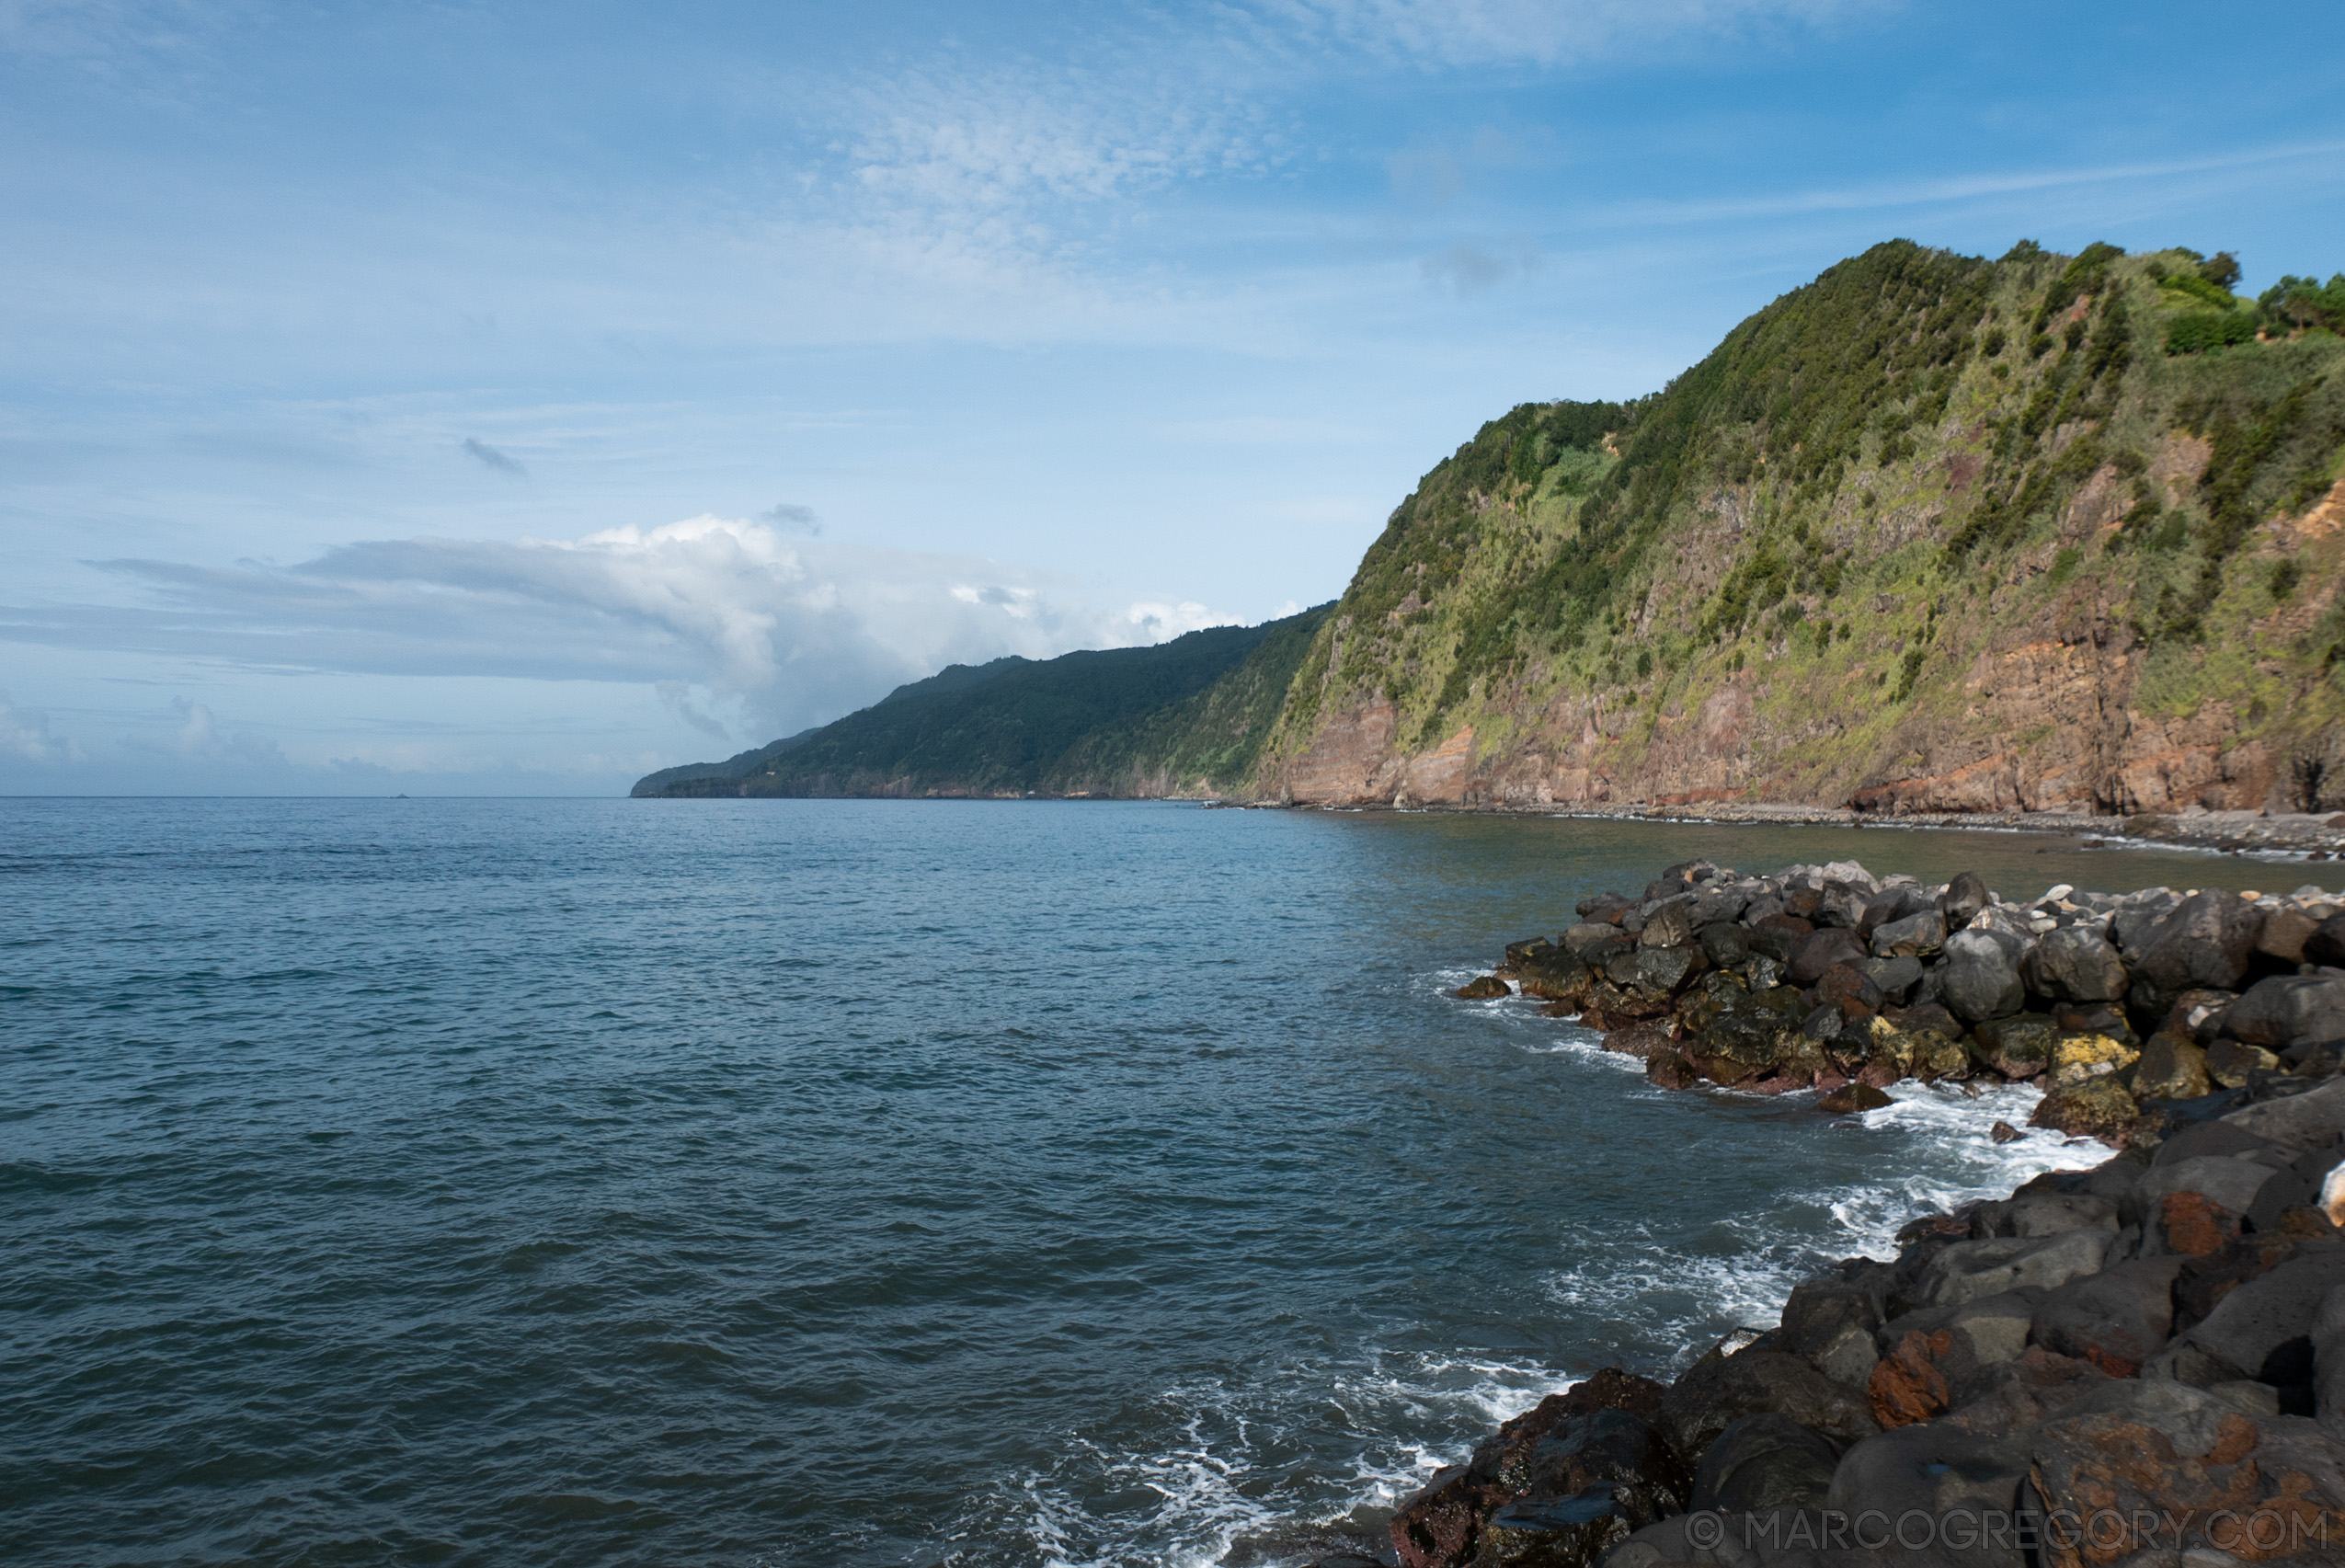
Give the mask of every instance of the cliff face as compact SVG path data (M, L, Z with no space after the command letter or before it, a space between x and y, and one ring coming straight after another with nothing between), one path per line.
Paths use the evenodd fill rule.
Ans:
M1398 508L1303 659L1253 781L1262 795L1298 802L1546 806L1745 800L1855 807L1872 811L2252 809L2328 811L2345 807L2345 609L2337 596L2345 542L2345 339L2233 300L2188 251L2054 257L2025 245L1996 263L1894 243L1881 246L1760 311L1664 392L1633 404L1527 405L1486 426Z

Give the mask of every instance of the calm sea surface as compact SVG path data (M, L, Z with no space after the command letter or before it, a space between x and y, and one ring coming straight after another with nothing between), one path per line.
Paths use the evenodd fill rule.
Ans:
M1577 898L1699 853L1751 870L1846 856L1938 878L1972 865L2014 895L2050 885L2293 887L2328 868L2057 849L2028 837L1224 811L1153 805L563 801L15 801L0 805L0 1557L14 1564L998 1564L1274 1562L1329 1532L1363 1528L1498 1418L1607 1361L1662 1371L1734 1324L1759 1322L1804 1266L1882 1243L1911 1211L2088 1158L2038 1136L1998 1149L1983 1133L2033 1097L1915 1091L1860 1123L1821 1118L1804 1102L1658 1093L1572 1024L1446 995L1513 937L1560 929Z

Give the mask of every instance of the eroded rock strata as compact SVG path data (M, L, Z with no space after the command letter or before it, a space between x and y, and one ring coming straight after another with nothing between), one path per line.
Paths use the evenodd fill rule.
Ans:
M1669 1383L1611 1368L1516 1418L1407 1502L1390 1526L1403 1568L1659 1568L1673 1563L2198 1568L2231 1560L2300 1565L2345 1562L2345 902L2308 889L2283 898L2158 889L2117 898L2061 888L2015 905L1968 876L1937 887L1841 864L1751 878L1697 861L1671 868L1639 895L1591 898L1560 937L1516 943L1478 995L1505 982L1606 1030L1607 1046L1644 1055L1655 1082L1773 1091L1825 1087L1825 1109L1859 1109L1897 1078L1987 1078L2045 1082L2038 1123L2117 1147L2094 1167L2039 1176L2005 1198L1914 1220L1893 1260L1847 1259L1794 1289L1775 1329L1720 1343Z

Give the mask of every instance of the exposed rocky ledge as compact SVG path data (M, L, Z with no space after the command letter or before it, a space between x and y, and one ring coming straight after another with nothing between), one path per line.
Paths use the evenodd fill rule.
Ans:
M1751 878L1698 862L1673 867L1640 896L1591 898L1561 939L1515 944L1506 967L1463 994L1521 989L1602 1027L1662 1082L1835 1088L1825 1107L1860 1108L1866 1090L1903 1076L2047 1081L2039 1120L2122 1146L2093 1168L2041 1176L2005 1198L1915 1220L1893 1260L1848 1259L1795 1288L1776 1328L1721 1342L1669 1384L1610 1368L1510 1422L1400 1509L1390 1533L1403 1568L1664 1568L1664 1564L1978 1565L1982 1568L2202 1568L2234 1560L2300 1565L2345 1562L2345 897L2053 891L2025 905L2001 900L1969 876L1939 888L1841 864Z

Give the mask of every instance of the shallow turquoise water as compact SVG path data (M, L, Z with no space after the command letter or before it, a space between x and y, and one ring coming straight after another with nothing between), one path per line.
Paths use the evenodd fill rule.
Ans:
M2020 837L978 803L0 800L0 1531L18 1563L1141 1563L1273 1556L1307 1524L1361 1527L1495 1418L1607 1360L1655 1370L1770 1305L1802 1267L1880 1242L1914 1208L2083 1158L2039 1138L1998 1150L1981 1132L2030 1100L1917 1091L1862 1123L1824 1120L1800 1102L1657 1093L1571 1024L1445 995L1511 938L1567 923L1574 899L1699 853L1752 868L1846 856L1937 877L1975 864L2002 887L2295 885L2322 868L2060 850Z

